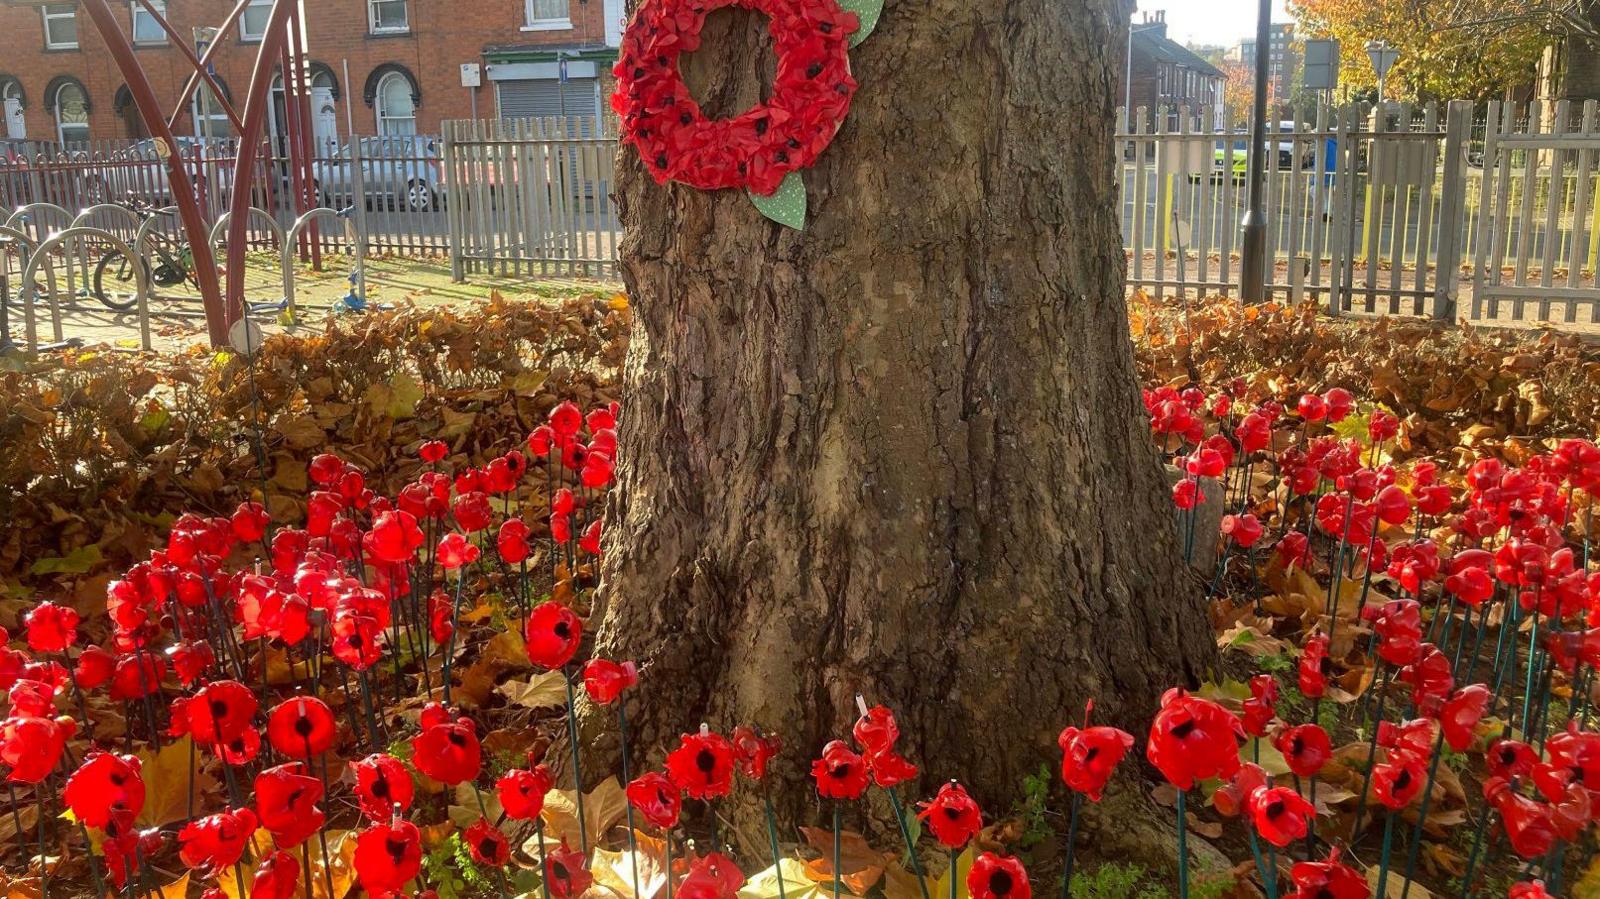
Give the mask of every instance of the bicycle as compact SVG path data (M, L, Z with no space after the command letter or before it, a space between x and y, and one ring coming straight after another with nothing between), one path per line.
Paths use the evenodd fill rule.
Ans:
M198 291L192 247L186 242L153 229L147 236L141 249L144 256L137 264L145 265L153 287L170 287L187 281ZM136 305L136 263L120 251L110 250L98 260L92 279L91 293L105 306L115 311L129 311ZM159 215L175 214L139 204L129 204L128 208L136 214L142 224ZM151 267L149 259L153 254L157 263Z

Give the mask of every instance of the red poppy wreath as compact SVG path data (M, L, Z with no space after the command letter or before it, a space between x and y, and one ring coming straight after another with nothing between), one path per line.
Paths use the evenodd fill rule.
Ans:
M612 106L621 119L622 141L635 145L648 171L660 183L674 180L702 190L745 188L761 212L790 227L804 226L805 190L797 172L812 165L840 128L858 84L851 75L848 51L871 31L881 11L882 0L643 0L623 36ZM678 70L679 55L698 49L706 16L715 9L736 5L768 15L778 62L771 99L729 119L709 119L701 112Z

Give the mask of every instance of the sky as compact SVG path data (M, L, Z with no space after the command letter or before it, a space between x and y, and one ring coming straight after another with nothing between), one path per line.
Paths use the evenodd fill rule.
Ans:
M1254 37L1258 0L1138 0L1134 22L1142 21L1144 11L1165 10L1169 36L1181 43L1191 44L1232 46L1242 39ZM1286 0L1272 0L1274 22L1293 21L1286 9Z

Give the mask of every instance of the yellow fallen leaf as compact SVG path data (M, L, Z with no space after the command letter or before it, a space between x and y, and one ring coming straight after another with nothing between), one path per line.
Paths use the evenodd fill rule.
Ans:
M154 752L146 748L136 753L141 762L147 800L135 822L142 826L160 826L188 818L191 789L196 798L195 808L205 807L205 795L217 786L216 780L200 766L205 757L193 745L192 738L186 735Z

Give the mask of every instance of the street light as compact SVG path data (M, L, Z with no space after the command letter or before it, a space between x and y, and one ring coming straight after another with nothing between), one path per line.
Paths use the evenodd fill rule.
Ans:
M1371 40L1365 45L1365 49L1368 54L1378 79L1378 99L1380 106L1384 100L1386 78L1387 74L1398 59L1399 51L1384 40Z
M1267 161L1265 128L1271 35L1271 0L1260 0L1258 15L1251 143L1248 156L1249 187L1247 212L1244 218L1241 251L1240 295L1243 302L1255 303L1265 301L1266 267L1265 249L1267 226L1264 204L1264 178Z

